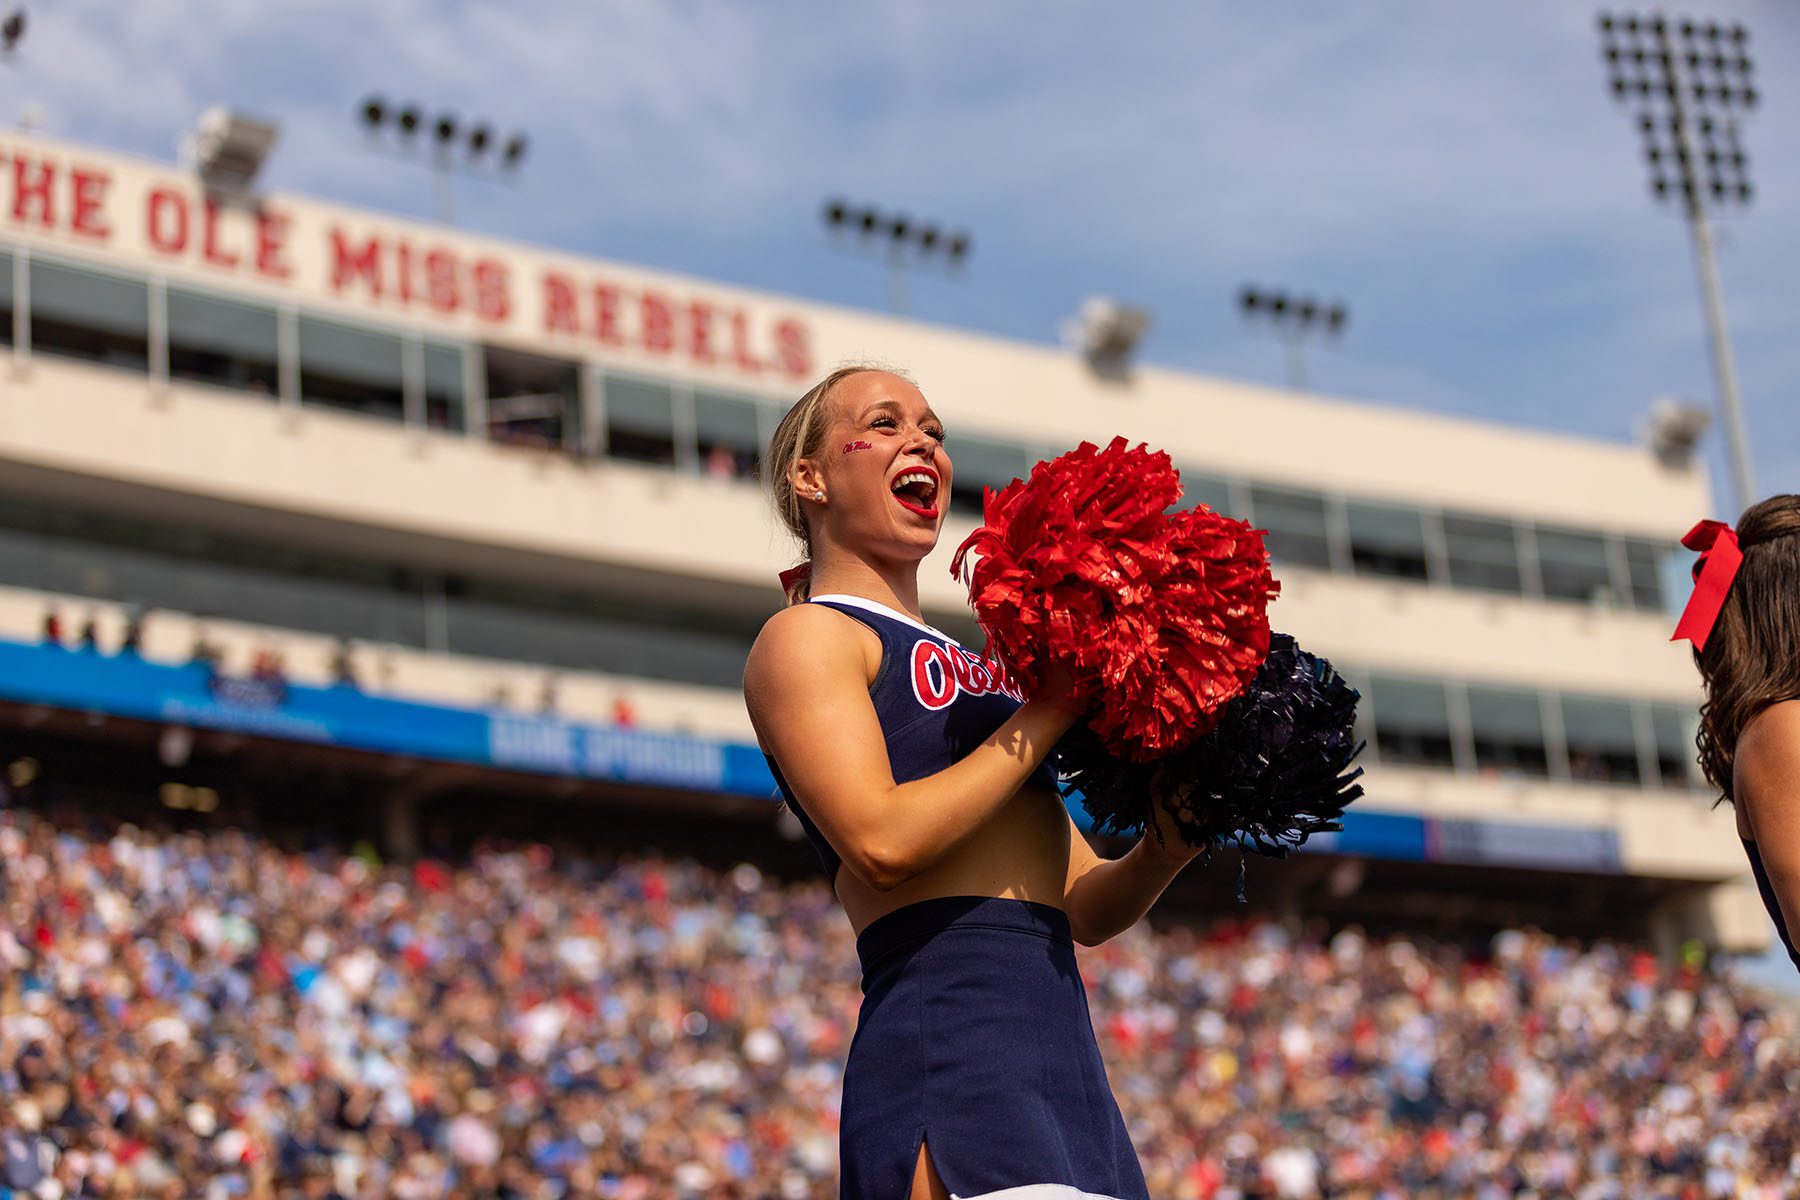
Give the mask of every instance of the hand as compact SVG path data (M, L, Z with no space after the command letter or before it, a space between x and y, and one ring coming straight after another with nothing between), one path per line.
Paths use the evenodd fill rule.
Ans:
M1177 867L1184 866L1200 854L1200 849L1192 846L1186 841L1171 811L1170 802L1175 790L1169 783L1165 772L1159 772L1153 781L1150 807L1151 818L1142 836L1146 852Z
M1058 714L1062 730L1066 731L1086 714L1087 708L1086 702L1078 697L1074 675L1065 664L1059 662L1046 665L1040 673L1039 684L1032 694L1030 702L1044 707Z

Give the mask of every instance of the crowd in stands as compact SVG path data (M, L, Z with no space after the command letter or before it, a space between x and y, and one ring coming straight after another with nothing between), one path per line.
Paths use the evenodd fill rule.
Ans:
M722 871L652 853L582 858L536 846L478 848L463 861L392 865L337 849L294 853L246 832L160 830L43 812L16 802L0 817L0 1197L245 1200L827 1199L836 1196L836 1102L860 998L851 928L821 882L780 883L747 864ZM1573 946L1532 932L1506 932L1473 953L1423 940L1232 919L1213 925L1145 924L1080 955L1101 1047L1156 1198L1775 1198L1800 1194L1800 1049L1791 1015L1699 964L1672 965L1620 945Z

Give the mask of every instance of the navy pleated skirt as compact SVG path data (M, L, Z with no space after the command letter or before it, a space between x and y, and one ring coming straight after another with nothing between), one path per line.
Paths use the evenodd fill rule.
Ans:
M906 1200L922 1141L952 1197L966 1200L1148 1200L1145 1181L1098 1051L1066 913L1049 905L1012 899L954 896L916 902L874 920L857 939L864 997L845 1072L840 1139L842 1200Z

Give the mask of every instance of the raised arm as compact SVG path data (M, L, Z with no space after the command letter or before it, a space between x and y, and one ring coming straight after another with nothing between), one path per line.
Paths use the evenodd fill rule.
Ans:
M821 606L797 605L774 616L763 629L747 660L744 685L747 706L761 746L777 761L793 793L850 870L875 890L890 890L934 864L981 827L1036 769L1076 717L1075 711L1054 700L1029 700L962 760L928 777L896 785L876 712L869 698L867 664L854 622Z
M1734 797L1747 815L1757 847L1791 936L1800 938L1800 700L1778 703L1758 714L1738 739L1732 770Z

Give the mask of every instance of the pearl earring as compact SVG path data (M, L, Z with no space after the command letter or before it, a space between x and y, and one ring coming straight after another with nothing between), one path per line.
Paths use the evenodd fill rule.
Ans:
M823 501L824 497L824 492L821 490L815 490L813 497L815 501Z

